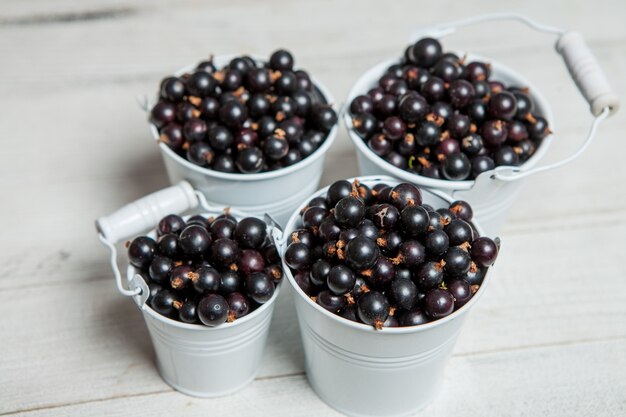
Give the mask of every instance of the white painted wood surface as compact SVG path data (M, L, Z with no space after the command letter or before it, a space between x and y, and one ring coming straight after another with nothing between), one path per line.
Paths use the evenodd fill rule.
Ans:
M146 329L135 306L116 292L104 250L97 242L92 220L134 199L168 184L157 149L150 141L144 117L134 97L152 92L162 76L209 53L248 52L267 54L280 45L293 50L299 63L324 81L338 99L345 96L353 80L374 63L400 53L414 27L484 12L514 10L584 33L618 94L626 97L626 26L626 7L622 1L518 2L384 2L292 2L266 1L197 2L4 0L0 5L0 231L0 298L0 415L64 416L153 415L310 416L337 415L310 390L303 373L302 353L292 300L287 290L280 297L261 373L251 386L232 396L209 400L192 399L171 390L158 376ZM472 313L446 370L446 383L438 400L420 415L521 416L626 416L626 270L623 259L626 248L625 141L626 119L620 113L602 126L597 141L581 159L564 169L530 179L502 234L504 248L493 284ZM572 85L548 37L531 33L517 24L496 24L468 30L445 41L447 48L471 50L514 66L540 87L554 107L557 134L547 162L570 154L582 138L590 119L586 106ZM356 159L343 129L327 160L323 183L357 174Z

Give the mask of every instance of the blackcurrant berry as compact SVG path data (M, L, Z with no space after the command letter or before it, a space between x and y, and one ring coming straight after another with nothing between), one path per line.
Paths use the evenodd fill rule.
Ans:
M373 240L362 236L360 236L347 243L345 250L345 259L348 265L356 270L360 270L372 267L376 261L380 253L378 246Z
M179 256L178 239L178 235L171 233L173 234L166 234L161 237L158 242L158 251L164 256L172 258Z
M354 272L348 267L344 265L335 265L330 270L328 274L327 281L328 288L336 295L344 295L353 289L356 279Z
M520 162L518 154L509 146L502 146L496 150L493 155L496 166L504 166L502 165L511 166L519 166Z
M261 253L259 251L252 249L244 249L240 251L239 256L236 264L238 272L239 271L246 275L253 274L251 273L264 271L266 265L265 260Z
M415 307L408 311L400 313L399 318L399 324L404 327L409 326L414 326L424 324L430 321L430 319L424 312L420 307Z
M197 255L206 251L209 247L212 241L211 236L206 229L207 228L193 224L186 227L181 233L179 237L179 246L183 252L189 255Z
M174 150L178 150L181 149L185 141L182 132L182 128L179 124L175 123L170 123L165 126L161 128L159 138L160 142L164 143Z
M384 289L396 276L396 271L393 262L387 258L381 256L379 257L371 270L361 271L361 274L364 274L367 281L372 288Z
M472 292L469 284L465 280L461 279L457 279L449 282L447 285L448 292L451 294L454 299L454 310L458 309L464 305L470 300L472 296Z
M416 186L412 184L406 183L401 183L392 188L389 196L390 198L390 203L394 205L398 210L402 210L408 206L413 205L420 205L422 202L422 198L420 190Z
M475 62L470 62L467 66L466 76L468 80L473 82L478 81L485 81L489 79L491 72L490 65L482 62L474 61Z
M178 102L182 100L185 94L185 86L183 82L180 78L176 77L167 77L161 82L160 95L162 98L171 102Z
M205 71L196 71L187 79L186 83L186 87L189 92L192 96L196 96L202 98L213 94L217 86L217 82L213 76L209 73Z
M400 220L400 214L397 208L390 204L385 203L374 206L370 209L371 215L367 217L369 217L373 222L375 226L381 229L387 229L385 230L393 229Z
M316 231L329 212L325 209L320 207L308 207L302 215L303 226L308 229L312 231Z
M262 93L266 92L271 86L271 82L269 73L266 68L254 68L247 72L246 81L246 86L251 92Z
M146 236L142 236L134 239L128 247L128 256L131 264L141 269L148 267L151 263L156 253L157 246L155 241L151 238Z
M345 306L346 302L344 297L333 294L330 290L322 290L317 296L316 300L317 304L329 311L336 314L339 310Z
M229 307L229 315L227 319L230 321L240 318L248 314L251 308L249 299L241 293L237 292L229 293L225 298Z
M179 234L185 226L185 222L179 215L171 214L164 217L159 221L157 229L157 234L160 236L165 234L172 233Z
M234 262L235 262L239 253L239 248L236 242L228 238L221 238L214 241L211 247L211 259L218 264L225 265L229 265Z
M439 60L442 54L442 46L436 39L430 38L423 38L413 45L410 55L411 55L413 59L412 63L421 67L431 67Z
M449 180L459 181L467 179L470 175L471 171L471 165L470 161L467 156L463 153L456 153L448 156L444 161L442 165L442 173L445 178Z
M482 138L478 135L474 133L470 133L470 134L462 139L460 145L462 151L466 154L471 156L476 155L480 152L483 147L483 143Z
M467 222L471 221L473 217L473 211L469 203L461 200L457 200L450 204L449 210L455 214L457 218L464 220Z
M192 142L187 151L187 159L191 162L199 166L205 167L210 166L213 161L215 154L209 145L205 142L202 141Z
M439 256L444 254L447 250L449 246L449 239L447 234L442 230L434 230L427 234L424 240L424 245L427 252L430 256Z
M391 230L380 237L376 241L379 246L382 253L387 256L395 256L397 253L403 240L401 234L397 231Z
M374 110L374 105L373 101L370 96L366 95L362 95L355 97L352 101L350 105L350 110L351 114L356 115L367 113L372 113Z
M417 301L417 296L418 290L414 283L408 279L396 279L391 282L389 290L391 299L396 306L409 311L414 306Z
M409 205L404 208L400 214L402 230L407 236L414 237L421 235L427 231L429 224L429 216L427 211L419 205Z
M353 196L348 196L340 200L336 205L334 211L334 218L339 225L346 227L354 227L358 226L364 217L365 213L365 205L361 199Z
M197 304L192 300L188 300L183 303L178 302L173 305L178 306L178 316L180 320L185 323L191 324L195 324L198 320L197 309Z
M197 308L197 313L201 322L207 326L216 326L223 323L227 320L229 309L228 303L224 297L218 294L208 294L199 301Z
M423 303L425 313L432 318L437 319L444 317L450 314L454 311L454 298L447 290L436 288L431 290L427 293Z
M495 168L495 163L490 157L486 156L477 156L472 159L471 163L472 167L472 175L475 177L479 175L484 172L489 171Z
M288 247L285 253L285 262L292 268L296 270L302 270L310 266L312 262L311 252L308 246L303 243L291 243Z
M487 237L480 237L471 242L471 256L472 260L481 266L485 267L490 266L494 262L497 257L498 253L498 248L494 241Z
M329 207L334 208L338 201L345 197L349 196L352 191L352 185L349 181L345 180L340 180L331 184L327 192L327 197L326 197Z
M152 296L150 304L153 310L162 315L167 317L173 315L175 311L174 304L176 302L181 302L179 297L174 291L167 289L163 289Z
M220 155L216 155L213 162L212 167L215 171L226 172L232 173L236 171L235 164L233 160L229 155L222 154Z
M194 273L190 274L193 287L198 293L213 292L220 290L221 281L221 277L219 272L214 268L210 266L203 266L198 268Z
M336 124L338 119L336 113L330 106L326 105L318 105L311 110L311 121L316 128L320 130L325 132L329 132Z
M263 144L263 151L267 158L274 161L279 160L285 157L289 150L289 144L285 138L276 135L272 135L265 140Z
M342 229L335 223L334 216L328 216L320 223L318 232L320 237L325 241L337 240Z
M274 70L283 71L285 70L290 71L293 69L294 61L293 57L289 51L281 49L276 51L270 56L269 63L270 68Z
M430 146L436 144L439 140L441 135L441 131L439 127L435 122L426 121L422 123L417 132L416 139L417 143L422 146Z
M433 103L441 100L445 97L446 91L445 84L443 80L438 77L432 76L421 86L420 93L428 102Z
M382 328L383 324L389 315L390 307L388 300L382 293L375 291L371 291L362 295L357 302L358 315L361 321L366 324L372 325L377 329Z
M221 107L219 111L220 120L227 126L231 128L241 128L247 117L247 107L243 104L235 100L233 100L228 102Z
M471 227L468 223L463 220L459 219L453 219L449 224L445 226L444 231L448 236L450 245L455 246L461 245L466 242L471 242L473 238L473 232Z
M253 299L256 303L262 304L268 301L274 293L275 289L274 283L268 275L262 272L254 272L247 277L246 282L246 291L249 297Z
M240 291L243 285L243 281L241 275L236 271L230 270L226 270L220 274L220 283L219 292L223 294L228 294L233 292Z
M488 107L488 111L491 116L495 118L508 120L512 119L515 115L517 111L517 105L515 97L513 94L507 91L503 91L497 94L496 94L490 99Z
M437 262L429 262L422 264L414 275L415 282L421 290L426 290L437 287L442 283L444 275L443 270L441 263Z
M175 121L176 117L176 112L175 108L173 104L169 102L161 100L152 108L151 113L150 120L158 129L166 125Z
M264 159L263 152L259 148L255 147L250 147L252 148L247 148L238 153L235 163L237 167L241 172L246 173L255 173L259 172L263 169Z
M425 247L417 240L406 240L401 244L399 249L399 253L397 257L397 261L410 268L416 267L424 261L426 257Z
M233 138L232 134L229 129L223 126L218 125L209 130L207 134L208 142L212 148L221 151L223 151L230 147L233 143Z
M451 82L448 93L452 106L458 109L466 106L470 104L474 98L475 92L473 87L471 83L465 80L456 80Z
M369 148L375 153L380 156L384 156L389 154L393 148L393 143L389 140L382 134L378 134L369 139L368 144Z
M467 251L457 246L453 246L449 248L444 257L445 264L444 268L445 272L452 276L460 276L468 272L471 262L471 258Z

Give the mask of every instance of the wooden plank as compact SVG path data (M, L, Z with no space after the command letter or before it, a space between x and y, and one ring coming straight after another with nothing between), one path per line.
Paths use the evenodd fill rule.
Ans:
M3 235L10 237L1 241L0 289L5 301L0 306L3 322L0 332L0 414L31 410L33 415L125 415L136 408L142 414L337 415L314 396L302 375L302 351L291 298L285 292L279 301L259 379L238 395L216 400L196 400L174 393L158 378L147 333L135 307L116 292L107 263L107 254L94 237L93 219L168 183L156 148L150 142L143 113L136 107L135 96L152 92L161 77L185 63L196 61L207 53L254 52L265 54L280 44L293 50L299 63L328 85L340 104L354 80L371 65L398 54L415 26L472 15L478 11L514 9L518 6L504 5L494 8L487 0L458 5L436 4L426 13L414 13L414 2L253 2L239 0L215 4L111 0L81 1L6 0L0 9L0 98L0 191L3 195ZM626 120L618 115L601 128L599 139L580 160L565 169L529 180L503 231L504 249L489 289L468 320L446 375L447 383L440 401L427 410L428 415L625 415L624 378L626 295L620 263L625 228L626 195L620 192L626 169L620 159L626 148L621 138ZM509 63L535 83L554 106L557 136L545 162L558 160L576 148L589 122L585 107L545 36L530 34L522 26L505 24L471 29L445 40L446 47L471 50ZM621 0L600 1L564 6L556 3L526 4L523 10L557 25L581 30L621 96L626 90L624 54L615 53L626 38ZM353 175L358 171L351 143L343 128L327 160L322 184ZM163 36L163 22L179 27L174 35ZM394 17L394 29L389 31L388 16Z
M623 416L626 409L626 381L623 377L623 368L626 364L626 341L622 339L587 344L562 346L452 358L446 369L444 386L438 398L422 413L433 417L454 415L475 416L495 415L548 417L553 415L613 417ZM258 380L236 395L206 400L192 398L171 391L140 396L123 396L109 400L64 406L19 414L31 417L58 416L105 416L128 415L129 410L140 410L138 414L156 416L184 415L192 417L209 415L251 416L340 416L320 400L309 387L304 376L287 377Z

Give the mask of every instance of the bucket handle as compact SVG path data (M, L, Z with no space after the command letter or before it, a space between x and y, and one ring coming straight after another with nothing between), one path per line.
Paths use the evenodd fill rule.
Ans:
M96 227L101 243L110 250L110 262L118 289L124 296L136 296L143 292L141 284L142 278L138 275L131 280L131 289L124 288L120 271L117 262L117 251L115 245L118 242L154 227L161 218L172 213L181 214L198 206L199 202L198 194L187 181L183 181L173 186L168 187L143 197L125 206L106 216L101 217L96 220Z
M555 46L558 53L562 56L571 77L590 107L590 111L594 118L585 140L576 152L561 161L541 167L528 170L517 168L508 169L494 172L490 178L505 181L513 181L560 167L572 161L581 155L592 142L599 124L618 110L620 105L619 99L610 86L604 72L593 54L585 42L581 34L542 24L520 14L514 13L492 13L450 22L422 29L414 32L412 38L416 39L425 35L437 37L445 36L454 33L459 28L487 21L512 20L520 22L537 31L552 34L558 36Z
M143 277L137 274L131 279L128 290L124 287L122 277L117 261L117 250L115 244L152 228L165 216L169 214L182 214L190 210L200 207L205 211L214 213L224 211L224 207L211 205L203 193L194 189L186 180L177 184L160 190L134 201L106 216L101 217L96 220L96 227L100 242L110 250L110 262L118 290L124 296L139 296L138 305L142 306L148 298L148 287ZM268 226L268 233L274 244L278 247L284 239L281 226L270 214L266 213L264 219ZM236 209L227 208L228 212L237 216L246 217L246 214Z

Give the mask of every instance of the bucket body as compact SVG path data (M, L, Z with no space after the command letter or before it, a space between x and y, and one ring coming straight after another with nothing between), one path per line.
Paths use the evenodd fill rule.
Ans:
M188 395L199 397L211 397L225 395L235 392L252 382L259 370L275 304L281 285L277 285L272 298L247 315L229 323L225 323L215 327L208 327L201 324L188 324L164 317L153 310L145 301L147 297L139 295L132 298L141 310L153 344L159 372L164 381L175 389ZM129 263L127 270L127 281L134 284L139 279L140 271ZM141 277L143 290L147 293L149 289ZM230 212L239 219L245 217L238 212ZM156 234L153 230L148 236L155 238ZM216 212L209 215L221 214Z
M202 192L211 204L233 207L257 217L262 218L265 213L271 214L279 223L284 225L295 208L305 198L317 189L324 169L325 149L319 148L312 156L289 168L298 168L287 173L281 173L289 169L283 169L274 172L281 175L268 176L264 174L228 174L227 178L215 175L220 173L199 167L190 166L191 162L184 160L163 143L159 145L170 183L174 184L184 180L190 182L196 190ZM335 137L336 126L331 134ZM331 137L327 137L326 141L331 141ZM310 158L316 158L310 161L306 160ZM241 177L256 177L250 179Z
M487 271L482 286L467 304L447 317L420 326L374 329L370 326L348 320L327 311L315 303L300 289L287 265L283 264L286 277L294 290L295 302L305 354L305 367L310 384L315 391L328 405L350 416L402 416L409 415L426 406L437 395L443 379L443 370L463 325L466 315L484 291L484 287L490 278L491 270ZM424 203L436 208L447 207L452 199L441 192L422 190ZM380 181L394 186L401 181L390 177L378 176L374 177L359 177L360 182L372 186ZM299 208L290 219L285 229L286 236L300 226ZM309 199L326 193L326 187L313 195L300 206L305 206ZM483 232L479 225L474 224L482 236ZM286 245L280 249L284 253Z
M475 180L463 181L453 181L434 179L408 172L390 164L370 150L366 143L352 128L351 116L348 110L342 115L350 137L356 148L360 175L389 175L418 185L424 188L439 190L447 194L454 200L465 200L473 206L475 220L479 222L488 235L496 235L520 192L522 185L521 180L507 182L491 178L494 171L489 171L482 174ZM478 60L491 63L492 78L513 86L528 87L530 95L534 103L535 113L542 115L554 129L554 122L549 104L540 92L525 78L510 68L496 61L472 54L467 54L467 62ZM373 67L360 77L350 91L347 101L349 104L357 95L364 94L376 85L379 78L389 66L398 62L394 60L388 60ZM531 158L518 168L524 171L536 166L547 151L552 139L552 134L544 138Z
M210 328L200 325L178 326L179 322L162 317L147 307L142 312L154 347L159 372L164 381L175 389L188 395L199 397L209 397L225 395L237 391L252 382L258 372L269 330L274 304L271 300L269 305L264 305L250 314L249 320L245 320L248 316L214 328Z
M261 218L266 213L272 215L279 223L284 224L296 206L308 195L315 191L319 185L324 166L325 156L336 137L338 126L334 126L321 146L313 153L294 165L274 171L250 174L220 172L198 166L180 156L163 143L159 143L159 149L164 162L169 179L172 185L186 179L193 187L203 193L209 202L222 206L229 206ZM335 103L334 99L328 90L313 77L311 77L314 87L327 103ZM235 55L213 57L213 61L217 67L225 66ZM157 128L150 123L150 128L153 138L158 141L159 135ZM180 70L176 74L192 71L194 67L190 66Z

